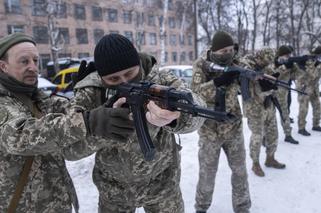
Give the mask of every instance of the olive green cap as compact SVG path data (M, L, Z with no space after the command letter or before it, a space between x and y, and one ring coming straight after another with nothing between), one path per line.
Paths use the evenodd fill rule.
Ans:
M13 46L19 43L26 42L30 42L36 45L36 43L32 37L27 35L23 33L14 33L9 35L8 35L0 39L0 58L2 58L9 49Z
M282 56L286 55L291 54L292 51L289 46L283 45L279 47L277 51L277 56Z
M212 46L211 48L214 52L221 49L229 46L233 46L234 44L234 42L231 36L231 35L224 31L217 31L213 37L212 42Z

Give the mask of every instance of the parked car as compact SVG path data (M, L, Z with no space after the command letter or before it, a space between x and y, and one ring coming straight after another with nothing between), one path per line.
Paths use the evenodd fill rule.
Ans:
M72 74L78 72L79 66L80 65L76 66L65 69L62 70L55 75L52 81L53 83L57 85L58 88L56 89L61 90L65 90L67 86L71 83L72 79Z
M184 81L189 87L191 83L193 70L191 65L173 65L171 66L165 66L160 68L160 71L169 71L176 75L178 77L183 81Z
M68 57L66 58L59 58L58 61L59 66L59 70L63 70L68 68L78 66L79 68L81 60L77 58L72 58ZM54 77L56 73L54 71L54 65L53 61L49 61L47 64L47 68L46 66L48 78L50 78Z
M54 84L48 80L44 78L40 77L38 77L38 88L43 91L47 94L50 95L54 92L56 91L57 85Z

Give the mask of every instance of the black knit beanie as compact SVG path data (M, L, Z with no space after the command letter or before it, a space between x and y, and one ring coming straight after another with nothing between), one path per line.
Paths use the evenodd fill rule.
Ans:
M223 48L234 45L234 42L232 38L227 32L223 31L217 31L213 37L212 41L212 45L211 50L215 52L216 51Z
M138 53L136 49L130 41L125 37L119 34L108 34L101 38L101 39L96 46L94 52L94 60L95 66L100 76L103 76L118 72L140 64L140 61Z
M321 46L317 46L317 47L313 49L312 53L317 55L321 54Z
M277 56L282 56L286 55L291 54L292 50L288 47L290 46L282 45L282 47L281 45L277 51Z

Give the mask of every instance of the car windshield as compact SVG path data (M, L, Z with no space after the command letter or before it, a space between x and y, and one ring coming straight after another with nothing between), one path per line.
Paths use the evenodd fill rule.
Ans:
M182 77L192 77L193 70L191 69L186 69L182 71Z

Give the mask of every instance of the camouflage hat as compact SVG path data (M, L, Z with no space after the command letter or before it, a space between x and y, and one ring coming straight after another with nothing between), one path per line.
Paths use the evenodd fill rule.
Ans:
M211 50L215 52L216 51L229 46L233 46L234 44L234 42L231 36L227 32L223 31L217 31L213 37L212 41L212 45Z
M2 58L9 49L13 46L19 43L24 42L30 42L36 45L36 43L33 39L33 38L25 34L21 33L15 33L6 36L0 39L0 58Z
M275 54L273 49L268 47L265 47L261 49L257 51L256 50L255 57L256 59L264 63L264 64L268 64L273 62Z
M313 54L318 54L316 55L321 54L321 46L318 46L311 51Z
M277 51L276 55L278 56L282 56L286 55L291 54L292 51L291 50L289 46L283 45L282 46L281 45Z

